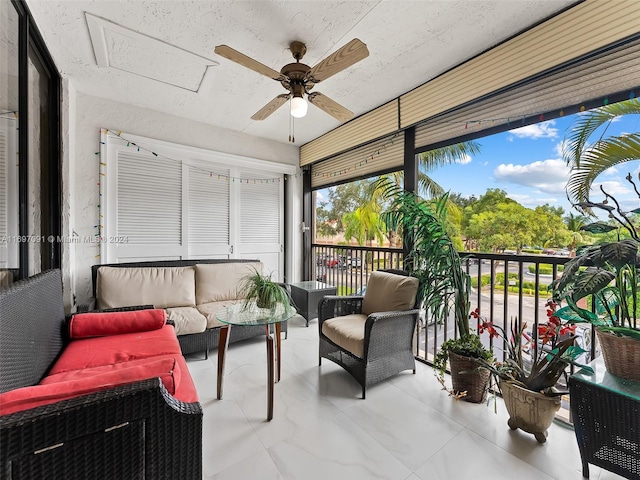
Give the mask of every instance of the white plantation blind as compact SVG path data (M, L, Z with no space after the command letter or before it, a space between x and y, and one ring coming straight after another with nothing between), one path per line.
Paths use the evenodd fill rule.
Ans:
M189 171L188 235L190 245L195 244L213 244L226 245L230 244L229 218L230 198L230 186L227 180L229 173L229 168L214 168L207 170L198 167L190 166Z
M244 171L242 175L242 181L240 185L240 243L261 244L280 243L280 234L282 222L281 196L283 179L279 182L260 182L259 179L264 177L258 174Z
M147 153L136 153L128 151L118 152L117 193L118 197L117 208L117 236L127 237L127 244L147 244L182 245L182 165L178 162L156 157Z
M170 259L241 258L260 259L279 280L283 272L284 173L295 173L295 167L191 147L123 133L117 134L103 129L101 152L100 212L104 226L100 248L100 263Z

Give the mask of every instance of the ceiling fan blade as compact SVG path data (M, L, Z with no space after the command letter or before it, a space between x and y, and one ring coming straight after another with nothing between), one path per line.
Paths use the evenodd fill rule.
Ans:
M344 122L351 119L354 115L351 111L336 102L328 97L318 92L315 92L308 95L308 101L338 120Z
M264 120L285 103L286 103L290 96L289 94L283 94L276 97L268 103L251 117L252 120Z
M351 41L344 46L321 61L312 68L308 75L309 80L316 83L323 81L367 57L369 52L365 44L356 38Z
M284 77L281 73L249 57L226 45L220 45L215 47L214 52L219 55L243 66L275 80L281 81Z

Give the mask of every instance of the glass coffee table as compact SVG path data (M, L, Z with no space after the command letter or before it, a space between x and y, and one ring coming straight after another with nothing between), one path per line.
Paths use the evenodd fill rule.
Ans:
M242 301L221 309L215 316L224 325L220 330L218 353L217 388L217 398L222 399L225 358L228 345L230 328L234 326L242 327L247 326L265 326L267 353L267 420L270 421L273 417L274 384L280 380L281 366L281 323L297 313L293 306L278 304L274 309L260 308L254 303L246 304Z

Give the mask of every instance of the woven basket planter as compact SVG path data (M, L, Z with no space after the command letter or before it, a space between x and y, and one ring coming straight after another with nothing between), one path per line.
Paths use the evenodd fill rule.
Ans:
M533 434L539 443L545 443L548 429L561 405L561 398L546 396L540 393L531 391L506 381L500 381L500 387L506 407L510 417L508 421L509 427L514 430L519 428L526 432Z
M453 389L457 393L466 392L466 395L461 397L462 400L474 403L481 403L485 401L487 397L488 384L490 373L487 369L478 367L478 363L471 358L466 356L462 356L449 351L449 360Z
M599 341L606 368L608 372L618 377L629 380L640 381L640 341L627 337L621 337L595 329Z

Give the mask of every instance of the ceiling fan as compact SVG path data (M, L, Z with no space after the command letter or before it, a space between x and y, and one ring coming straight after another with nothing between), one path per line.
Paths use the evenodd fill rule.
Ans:
M339 104L322 93L310 91L316 84L340 72L368 56L369 52L365 44L358 39L354 39L312 67L300 62L307 50L306 45L299 41L293 41L290 45L290 50L296 62L285 65L279 72L241 53L226 45L215 46L214 52L219 55L281 83L288 93L279 95L268 103L251 117L254 120L264 120L281 106L291 99L291 116L299 118L304 117L307 112L307 103L305 99L305 93L308 101L341 122L347 121L353 117L353 112Z

